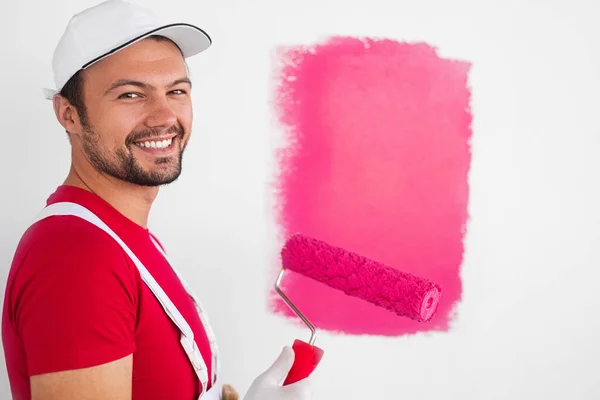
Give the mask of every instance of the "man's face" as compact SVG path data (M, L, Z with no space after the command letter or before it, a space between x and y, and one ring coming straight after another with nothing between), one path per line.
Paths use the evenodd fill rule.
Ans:
M83 87L85 104L87 108L87 123L82 127L81 142L83 153L94 168L100 172L133 184L145 186L156 186L170 183L177 179L181 172L183 151L190 137L192 120L191 85L188 78L185 62L178 48L169 41L160 41L144 40L116 53L85 70Z

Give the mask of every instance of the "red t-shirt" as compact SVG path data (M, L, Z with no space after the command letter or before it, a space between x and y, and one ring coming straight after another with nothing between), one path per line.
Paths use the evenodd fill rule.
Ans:
M101 229L82 219L72 216L52 216L36 223L26 231L19 244L10 271L6 288L2 320L2 333L7 369L14 400L30 400L29 377L37 374L90 367L119 359L133 353L133 400L161 399L196 400L200 393L201 385L180 343L180 333L142 279L135 265L115 240ZM169 265L151 241L151 233L127 218L95 194L72 186L60 186L48 200L48 204L65 201L78 203L96 214L128 245L163 289L194 331L196 341L211 375L211 354L208 339L192 300Z

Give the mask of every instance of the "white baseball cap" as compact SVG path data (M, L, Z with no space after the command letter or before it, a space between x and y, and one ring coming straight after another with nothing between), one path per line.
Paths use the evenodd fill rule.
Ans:
M75 73L86 68L118 51L151 35L160 35L168 38L178 45L185 58L195 55L209 48L212 43L210 36L203 30L191 24L164 20L149 10L123 0L107 0L75 15L71 18L53 54L52 63L53 72L56 89L44 89L44 94L47 99L52 99Z

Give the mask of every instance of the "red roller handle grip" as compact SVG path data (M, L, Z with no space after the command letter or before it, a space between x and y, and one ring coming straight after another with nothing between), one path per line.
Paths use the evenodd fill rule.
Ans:
M295 358L292 366L283 385L288 385L308 377L314 370L320 361L324 353L324 351L318 347L309 344L296 338L292 347L295 353Z

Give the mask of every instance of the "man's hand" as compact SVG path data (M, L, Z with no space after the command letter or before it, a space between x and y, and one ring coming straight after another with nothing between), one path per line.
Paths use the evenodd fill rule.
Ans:
M292 384L285 386L281 386L281 382L286 378L293 364L295 356L294 350L290 346L285 346L283 350L272 366L255 379L243 400L309 400L312 398L311 387L312 382L310 377L301 380Z
M107 400L132 400L132 354L119 360L90 368L57 372L32 376L30 380L31 386L31 400Z

